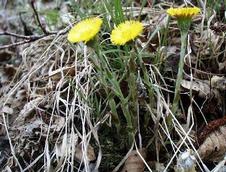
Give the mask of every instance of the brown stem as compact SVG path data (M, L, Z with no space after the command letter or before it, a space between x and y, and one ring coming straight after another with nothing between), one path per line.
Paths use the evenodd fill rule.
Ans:
M30 39L30 36L27 36L14 33L6 31L2 32L0 32L0 36L3 35L7 35L19 38L26 39Z
M0 36L3 35L7 35L25 39L25 40L17 42L14 43L1 46L0 45L0 50L13 47L24 44L28 43L33 42L42 38L52 35L61 35L67 33L70 28L71 27L68 27L64 29L59 31L60 32L50 32L49 34L37 35L26 36L13 33L5 31L6 32L2 32L1 31Z
M40 20L38 13L35 7L35 0L31 0L31 6L35 15L36 19L38 23L38 24L42 30L44 34L49 34L49 33L41 23Z
M1 46L0 45L0 50L13 47L24 44L31 42L31 40L23 40L25 41L16 42L14 43Z

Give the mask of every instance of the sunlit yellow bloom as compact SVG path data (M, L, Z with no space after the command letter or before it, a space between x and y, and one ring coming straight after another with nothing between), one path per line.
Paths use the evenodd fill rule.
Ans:
M123 45L128 42L135 39L137 36L141 34L143 30L143 26L141 22L132 20L128 21L124 21L126 22L119 24L113 31L112 29L111 38L111 42L115 45Z
M99 18L97 17L93 17L95 18L89 18L79 22L69 31L67 39L72 43L80 42L84 41L86 43L92 39L99 31L103 21Z
M194 7L187 7L183 8L169 8L167 11L167 12L169 15L178 19L190 19L194 16L198 14L200 12L200 8Z

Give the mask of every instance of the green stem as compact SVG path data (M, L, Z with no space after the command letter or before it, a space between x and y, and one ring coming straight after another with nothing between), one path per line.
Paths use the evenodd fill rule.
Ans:
M174 98L173 103L172 112L174 115L177 111L180 98L180 85L182 81L183 77L184 60L185 55L186 51L187 42L188 30L184 30L182 31L181 32L181 48L179 64L178 70L176 83L175 90Z
M129 61L129 71L128 69L129 73L128 79L129 93L129 99L131 102L130 113L131 111L132 119L134 121L132 121L134 125L132 126L136 127L137 126L135 122L138 120L136 120L137 116L137 98L138 100L137 91L137 81L136 83L137 77L137 69L136 69L137 67L135 55L132 54Z
M98 42L95 40L92 45L95 50L98 57L99 63L100 61L99 71L103 80L107 80L104 82L109 83L111 83L111 87L113 87L112 91L114 95L115 95L120 99L122 111L127 123L128 132L129 136L129 143L132 143L134 137L133 130L133 120L131 112L129 106L129 100L125 98L124 97L120 87L119 82L113 72L112 74L108 66L107 61L101 53L101 51L98 45ZM129 54L129 48L127 47L128 51L127 49L126 53ZM106 73L108 74L108 78L105 78Z
M124 115L126 119L127 124L128 140L128 144L131 145L133 141L134 137L134 129L133 125L132 118L129 108L129 102L125 99L121 99L121 107Z

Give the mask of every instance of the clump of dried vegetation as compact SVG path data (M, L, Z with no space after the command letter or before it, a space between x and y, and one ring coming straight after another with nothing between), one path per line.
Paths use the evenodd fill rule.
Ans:
M3 0L0 10L0 85L1 102L0 107L1 116L0 121L0 171L93 171L121 171L125 172L160 171L192 172L199 171L225 171L226 135L226 40L225 36L226 26L226 7L224 1L182 1L175 3L164 1L139 0L133 1L106 0L86 1L44 1L39 2L22 0L18 2ZM180 32L175 20L170 19L165 10L172 7L193 5L200 7L201 13L194 18L189 31L184 62L183 79L180 85L180 100L176 112L172 112L172 108L180 51ZM67 39L67 33L73 24L87 17L99 15L105 23L97 37L98 45L94 44L86 45L84 43L70 44ZM126 19L133 19L140 20L146 28L139 38L124 46L115 46L111 44L109 34L113 27Z

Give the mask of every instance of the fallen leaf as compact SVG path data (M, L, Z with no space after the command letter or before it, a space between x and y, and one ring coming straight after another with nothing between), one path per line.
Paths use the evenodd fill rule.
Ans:
M199 97L204 98L210 97L213 98L213 97L221 99L220 98L220 94L218 90L216 89L211 88L210 85L209 81L203 80L195 80L191 82L192 81L182 80L181 85L184 88L189 90L191 89L195 92L196 92Z
M211 87L216 88L222 91L226 90L226 77L213 76L211 79Z
M124 166L121 172L143 172L145 167L145 165L143 161L139 155L136 150L135 150L131 152L129 156L125 162ZM139 149L139 152L145 160L146 157L146 150L144 149Z
M90 145L88 145L86 149L87 149L86 155L88 159L89 162L92 161L96 160L96 156L94 150L94 148ZM75 156L77 160L82 161L84 154L85 153L83 149L82 150L82 145L80 142L80 144L76 146L75 152Z
M226 117L224 117L224 118L212 121L205 127L198 137L198 139L201 144L198 149L198 152L200 156L203 160L209 161L213 161L213 162L222 160L225 155L226 151Z

